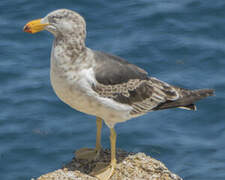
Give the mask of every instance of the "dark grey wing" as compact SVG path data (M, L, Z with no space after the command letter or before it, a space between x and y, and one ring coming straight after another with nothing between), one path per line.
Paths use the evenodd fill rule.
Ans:
M123 104L127 104L133 107L131 114L136 115L143 114L149 111L168 100L174 100L178 98L178 95L174 88L166 83L160 81L153 78L148 77L146 72L140 68L118 57L110 55L100 52L95 52L94 57L96 62L95 73L95 77L98 83L92 86L93 90L98 93L101 97L105 97L110 98L118 102Z
M110 98L120 103L125 104L132 106L131 115L136 116L140 115L152 110L156 110L179 107L191 110L195 110L196 108L194 102L206 97L213 95L213 90L204 89L202 90L189 90L177 87L172 86L155 78L148 77L146 72L140 68L118 57L110 55L100 52L95 52L94 56L96 63L95 72L95 76L97 83L91 87L99 96L103 97Z
M96 80L100 83L106 85L112 85L119 84L127 82L131 79L135 79L146 80L148 79L148 75L147 72L140 68L130 63L119 57L97 51L94 51L94 58L96 62L96 66L94 70L96 72L95 75Z

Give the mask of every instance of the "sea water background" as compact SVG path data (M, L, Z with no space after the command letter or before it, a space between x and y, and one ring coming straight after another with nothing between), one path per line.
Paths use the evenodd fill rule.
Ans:
M52 35L46 31L33 35L22 32L23 25L30 20L45 16L48 12L60 8L69 8L82 14L86 18L88 28L87 43L89 47L118 55L147 70L149 74L169 83L187 88L215 88L216 96L198 102L198 112L193 112L176 109L154 112L138 118L117 125L118 139L117 147L128 151L143 152L163 162L171 170L187 180L225 180L225 174L225 93L225 1L221 0L214 1L210 0L137 0L122 1L116 0L110 1L66 0L62 1L50 0L41 1L19 0L0 0L0 180L22 180L29 179L59 168L73 157L74 150L84 147L95 147L95 118L73 110L58 99L52 90L49 79L49 62L51 46L53 39ZM103 130L103 136L102 143L104 147L109 147L109 132L106 125Z

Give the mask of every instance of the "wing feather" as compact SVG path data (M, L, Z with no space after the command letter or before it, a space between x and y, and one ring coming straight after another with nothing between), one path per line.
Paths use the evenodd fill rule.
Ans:
M174 100L178 98L179 96L175 89L173 87L154 78L149 78L148 80L132 79L127 82L128 83L124 83L113 85L104 85L99 83L96 85L92 87L94 91L98 93L101 97L111 98L117 102L124 104L127 104L133 107L133 109L130 113L135 116L140 115L146 113L150 111L159 105L167 101L172 99Z
M130 113L131 115L136 116L141 115L152 110L156 110L179 107L193 110L197 108L195 108L194 102L206 97L213 95L214 91L209 89L197 90L194 91L181 88L170 85L164 82L152 77L148 77L147 72L140 68L124 60L119 57L108 54L102 52L94 51L95 66L94 68L96 83L91 87L99 96L113 99L114 101L132 106L132 110Z
M94 51L94 58L96 62L96 67L95 65L94 71L96 72L95 76L97 81L102 84L106 85L110 85L121 84L127 82L131 79L135 79L146 80L148 79L148 75L147 72L135 65L130 63L123 59L117 56L112 55L97 51Z

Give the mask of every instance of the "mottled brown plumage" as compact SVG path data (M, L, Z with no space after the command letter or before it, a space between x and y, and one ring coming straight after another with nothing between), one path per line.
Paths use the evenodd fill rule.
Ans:
M213 96L213 90L204 89L202 90L189 90L173 86L154 78L148 76L147 72L136 66L130 63L119 57L100 52L95 51L94 57L97 64L95 68L95 77L98 83L92 86L93 90L97 92L99 96L112 99L119 103L131 105L133 109L130 113L134 116L138 116L153 110L159 110L171 108L181 108L191 110L196 110L194 103L199 100L208 96Z

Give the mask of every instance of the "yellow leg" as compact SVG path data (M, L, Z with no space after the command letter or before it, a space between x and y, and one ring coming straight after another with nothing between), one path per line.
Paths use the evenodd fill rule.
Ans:
M116 133L113 127L112 129L111 127L110 132L110 136L111 152L111 161L110 165L96 172L91 173L96 177L101 180L108 180L112 175L116 166Z
M113 169L116 165L116 133L113 127L112 129L111 127L110 132L110 136L111 150L111 165L113 165Z
M96 117L97 132L96 135L96 149L97 151L101 151L101 135L102 123L102 119L98 117Z
M102 123L102 119L98 117L96 117L97 132L96 133L96 147L95 149L89 148L82 148L80 149L75 152L76 158L81 159L92 160L96 160L100 154L101 150L101 135Z

